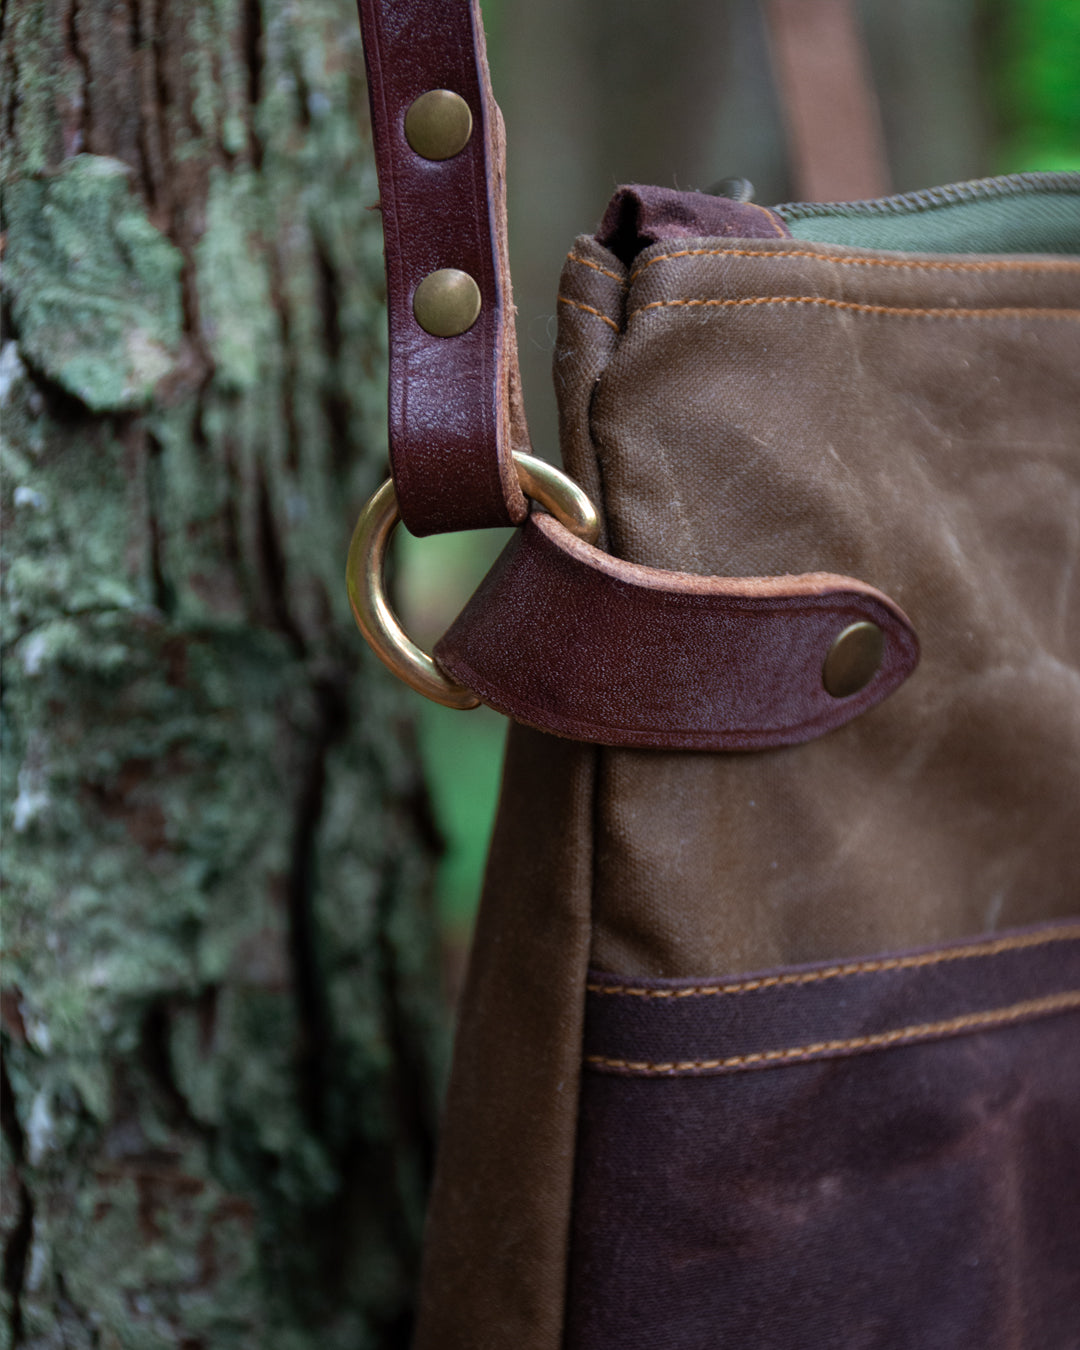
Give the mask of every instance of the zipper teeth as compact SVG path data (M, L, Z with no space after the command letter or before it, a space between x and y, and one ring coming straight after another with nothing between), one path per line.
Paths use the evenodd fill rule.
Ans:
M1021 194L1027 192L1080 192L1080 172L1067 171L1050 173L1019 173L965 182L880 198L851 202L808 203L804 202L785 203L770 209L786 220L833 215L855 215L894 214L923 211L960 202Z

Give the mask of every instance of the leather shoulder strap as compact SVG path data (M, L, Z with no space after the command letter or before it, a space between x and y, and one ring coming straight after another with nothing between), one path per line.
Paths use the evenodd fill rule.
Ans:
M851 200L884 196L891 190L879 108L870 75L854 0L763 0L772 64L786 124L794 191L798 199L809 201Z
M518 523L527 513L511 460L511 448L528 449L520 401L506 250L504 144L501 117L490 88L478 0L359 0L385 238L390 344L390 449L392 470L403 521L417 535ZM435 90L446 93L418 106L417 100ZM462 329L478 299L474 320Z
M359 0L386 249L390 351L389 429L391 465L403 522L416 535L520 523L527 510L513 467L510 451L529 449L520 393L506 242L504 133L491 89L478 0ZM870 195L886 190L879 127L849 0L768 0L766 10L802 191L809 199ZM435 142L423 134L424 108L435 121ZM450 142L439 136L440 117L450 125Z
M884 596L850 577L701 578L631 566L576 541L564 528L539 515L513 542L434 654L446 671L492 705L541 730L605 744L661 748L757 749L806 741L848 721L895 689L915 668L919 645L904 615ZM390 433L392 470L402 519L415 535L520 522L527 514L511 451L525 446L523 420L515 416L517 377L506 254L502 126L489 86L477 0L360 0L384 225L390 328ZM700 229L701 201L689 207L674 195L645 188L622 193L608 224L631 251L651 237L685 232L687 210ZM704 228L784 235L784 227L765 211L717 202Z

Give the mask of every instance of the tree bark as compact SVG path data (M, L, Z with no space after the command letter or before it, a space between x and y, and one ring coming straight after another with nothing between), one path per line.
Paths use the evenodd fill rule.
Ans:
M6 339L0 361L5 440L6 688L4 696L6 881L3 1344L38 1347L357 1349L405 1344L443 1046L430 885L434 840L401 693L363 651L344 602L342 573L348 530L361 501L385 472L381 237L356 15L349 0L7 0L3 12Z

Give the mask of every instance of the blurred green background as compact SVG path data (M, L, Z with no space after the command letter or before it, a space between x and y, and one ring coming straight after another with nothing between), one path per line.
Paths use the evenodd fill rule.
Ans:
M510 241L523 375L535 453L558 462L556 419L549 374L555 324L555 295L562 260L575 235L593 230L615 185L636 180L694 190L733 174L751 179L762 204L790 200L791 190L781 118L770 72L766 36L757 0L679 0L659 7L653 0L483 0L495 92L507 122ZM879 101L895 192L1016 170L1080 169L1080 0L859 0L859 15ZM474 913L497 795L505 723L487 709L461 714L424 702L417 707L421 748L446 849L440 875L440 908L451 954L451 983ZM505 540L501 531L417 541L400 530L396 553L396 600L411 632L431 645L469 594Z

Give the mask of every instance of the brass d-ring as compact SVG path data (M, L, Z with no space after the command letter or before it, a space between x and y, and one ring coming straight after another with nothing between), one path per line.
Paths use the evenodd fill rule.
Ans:
M470 690L445 676L429 655L412 642L399 623L386 598L383 582L383 564L387 547L400 518L393 481L388 479L372 496L362 510L353 533L348 553L346 580L350 605L359 629L379 659L410 687L439 704L461 710L477 707L480 701ZM515 453L513 457L522 492L551 512L568 530L588 543L595 543L599 533L599 518L589 498L570 478L549 464L532 456Z

